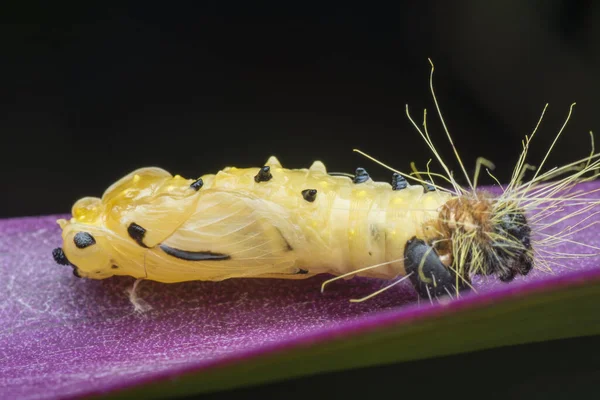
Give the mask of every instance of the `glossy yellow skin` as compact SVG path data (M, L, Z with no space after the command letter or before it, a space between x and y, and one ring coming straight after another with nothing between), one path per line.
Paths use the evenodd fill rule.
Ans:
M177 282L195 280L220 280L238 277L304 278L321 273L340 274L386 261L399 260L393 264L363 272L363 276L391 278L404 274L403 254L406 241L415 236L425 238L425 222L438 217L439 209L451 196L437 191L424 193L422 185L410 186L403 190L393 191L390 184L371 181L355 185L349 177L330 176L321 162L317 161L308 169L291 170L282 168L276 158L272 157L265 163L271 168L272 180L257 183L254 178L261 168L226 168L215 175L203 175L204 186L197 191L189 186L194 180L171 175L160 168L143 168L129 174L108 188L102 198L84 198L74 204L70 221L58 220L63 230L63 251L82 277L100 279L116 275L126 275L163 282ZM160 248L160 244L187 251L208 251L230 255L229 260L191 261L179 259L167 254ZM143 248L128 235L127 228L132 221L146 229ZM80 231L91 233L97 244L81 249L74 245L73 236ZM301 192L306 189L317 189L317 194L313 203L305 200ZM308 274L298 274L299 269L307 270Z

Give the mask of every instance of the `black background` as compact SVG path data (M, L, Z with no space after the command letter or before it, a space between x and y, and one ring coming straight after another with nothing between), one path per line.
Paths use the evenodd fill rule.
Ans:
M446 159L453 158L435 114L428 87L430 56L436 65L435 84L442 110L470 174L478 155L491 159L497 164L496 175L505 183L520 150L520 139L532 130L546 102L551 104L532 152L531 162L538 164L565 117L570 103L577 100L574 116L548 166L584 157L589 151L588 131L597 128L600 5L592 1L472 1L401 1L385 6L364 3L310 6L302 3L202 2L164 6L146 2L110 8L85 5L33 7L24 2L2 14L15 18L2 26L0 60L0 123L4 196L0 196L0 217L69 212L72 202L85 195L99 196L110 183L136 168L155 165L191 178L229 166L260 166L273 153L289 168L308 167L313 160L322 159L331 171L351 172L363 165L376 179L389 180L389 172L351 151L358 147L396 168L408 171L411 160L423 167L431 155L403 111L407 103L420 122L424 106L429 109L431 134Z
M446 159L452 157L428 93L429 56L436 65L435 85L445 118L470 173L478 155L494 160L498 178L506 183L519 151L521 138L532 130L546 101L551 104L530 159L538 164L574 101L578 102L573 117L548 167L585 156L589 151L588 130L599 130L600 3L589 0L521 1L400 1L384 6L364 2L311 6L304 3L200 2L183 5L140 3L114 7L83 5L34 7L22 1L6 8L0 34L0 143L2 175L1 217L69 212L72 202L85 195L100 195L109 184L137 167L155 165L191 178L229 166L259 166L273 153L289 168L307 167L315 158L324 161L330 170L351 172L358 166L366 167L376 179L389 179L390 173L352 152L357 147L400 169L408 170L411 160L423 166L431 156L403 112L407 102L418 121L425 106L429 109L431 133ZM284 397L299 390L300 398L322 393L330 397L437 396L476 394L494 386L508 397L536 398L535 394L562 396L561 389L586 390L598 377L598 357L584 359L587 349L594 355L599 343L597 338L497 351L317 377L222 394L268 398ZM437 387L426 375L452 370ZM431 394L421 388L431 381ZM455 371L464 366L464 379ZM481 381L480 390L471 385Z

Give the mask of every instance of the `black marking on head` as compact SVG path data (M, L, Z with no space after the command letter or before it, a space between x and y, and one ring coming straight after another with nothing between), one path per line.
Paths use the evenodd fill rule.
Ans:
M405 189L408 185L408 183L406 179L401 175L397 173L394 173L392 177L392 190L400 190Z
M425 180L425 184L423 185L425 194L426 193L428 192L432 192L436 190L436 189L431 183L429 180Z
M52 252L53 257L56 263L60 265L72 265L67 258L62 248L58 247L59 248L55 248Z
M191 184L190 183L190 187L196 191L199 191L201 187L202 189L203 184L203 180L200 178L199 178Z
M146 233L146 229L145 229L139 225L133 222L128 226L127 231L129 235L136 243L142 247L147 248L149 247L144 244L143 240Z
M119 266L114 264L112 266L111 264L111 269L119 269Z
M296 273L296 274L300 274L300 275L304 274L308 274L309 271L304 269L299 268L297 272Z
M366 170L363 168L357 168L355 172L355 176L353 180L353 183L357 184L362 183L367 181L370 177Z
M79 273L78 267L70 262L67 258L62 248L58 247L53 250L52 253L54 260L60 265L71 266L72 268L73 275L79 278L83 278L82 277Z
M415 237L407 241L404 252L405 260L405 269L407 274L411 273L410 280L421 297L426 298L450 294L455 293L456 278L455 274L443 264L435 250L424 241ZM460 277L458 290L466 290L468 287Z
M266 182L272 179L272 175L270 171L270 166L263 166L254 178L255 182L259 183L262 182Z
M182 250L174 248L164 244L161 244L160 247L165 253L176 258L182 259L188 261L218 261L231 259L230 255L219 253L215 253L208 251L201 251L199 252Z
M96 244L94 237L90 234L86 232L78 232L74 237L73 241L77 248L82 249L93 245Z
M317 194L317 190L315 189L306 189L301 192L301 193L304 199L305 200L309 202L314 202L316 199Z

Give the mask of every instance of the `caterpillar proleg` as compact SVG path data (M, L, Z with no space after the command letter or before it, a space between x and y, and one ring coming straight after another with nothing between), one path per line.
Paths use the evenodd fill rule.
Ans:
M508 283L517 275L527 275L532 268L549 269L562 258L560 254L543 251L545 247L572 240L573 235L597 223L599 200L573 189L575 184L596 178L600 169L600 154L592 150L590 156L563 166L544 170L545 164L570 118L572 107L546 156L530 178L524 178L532 168L527 162L528 150L544 114L533 131L522 143L523 149L509 183L497 195L477 188L480 172L494 167L489 161L478 158L474 177L469 176L444 122L433 88L433 63L430 78L430 89L447 137L468 185L461 186L432 143L425 119L421 127L406 113L444 171L439 174L427 171L399 172L357 150L361 154L394 171L391 183L376 182L360 167L353 175L328 173L324 164L317 160L308 169L287 169L273 156L263 166L251 168L230 167L195 179L187 179L155 167L137 169L110 186L100 198L86 197L74 203L71 220L58 220L62 232L63 246L54 250L54 259L60 264L72 266L75 276L101 280L118 274L167 283L195 280L217 281L239 277L301 279L324 273L336 275L332 280L354 275L395 280L388 287L409 279L421 297L428 297L458 294L471 286L471 277L476 274L493 275ZM559 232L545 233L555 225L591 211L591 215ZM552 220L558 210L567 205L576 207L571 214ZM589 251L588 255L598 255L599 248L583 244Z

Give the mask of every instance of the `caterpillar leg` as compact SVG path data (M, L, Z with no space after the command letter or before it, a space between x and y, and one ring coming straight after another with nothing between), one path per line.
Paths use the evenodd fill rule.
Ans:
M143 279L137 279L134 283L132 287L127 289L126 292L129 296L129 300L134 307L134 313L142 314L151 310L152 310L152 306L144 300L139 297L137 291L139 285Z
M406 273L410 275L410 279L415 288L420 296L424 298L429 298L456 293L457 288L457 278L454 272L452 271L443 264L435 250L424 241L413 236L412 240L407 241L404 252ZM460 277L458 283L458 290L465 290L467 287Z

